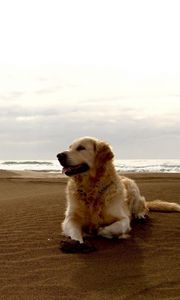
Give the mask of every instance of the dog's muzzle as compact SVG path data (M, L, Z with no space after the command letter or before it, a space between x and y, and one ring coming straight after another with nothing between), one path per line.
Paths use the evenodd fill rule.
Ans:
M62 166L63 167L62 172L68 176L71 176L86 172L87 171L89 170L89 166L85 163L80 164L76 165L74 165L70 164L68 160L68 156L66 152L62 152L57 155L58 160Z

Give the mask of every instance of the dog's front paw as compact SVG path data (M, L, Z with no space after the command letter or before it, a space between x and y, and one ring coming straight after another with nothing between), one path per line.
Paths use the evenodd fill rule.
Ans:
M100 227L98 230L98 235L106 238L112 239L113 237L112 233L105 227Z

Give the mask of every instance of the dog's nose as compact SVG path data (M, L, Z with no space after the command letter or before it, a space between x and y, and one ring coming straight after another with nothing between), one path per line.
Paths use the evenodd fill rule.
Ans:
M67 155L66 157L66 153L62 152L62 153L57 154L57 157L59 161L61 164L65 163Z

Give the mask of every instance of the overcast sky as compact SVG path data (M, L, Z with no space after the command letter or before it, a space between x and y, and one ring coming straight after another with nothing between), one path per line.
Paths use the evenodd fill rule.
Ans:
M46 0L8 0L0 2L0 37L1 41L0 54L0 160L8 159L55 159L56 153L66 148L75 138L86 135L95 136L112 143L117 158L121 159L136 158L180 158L180 42L179 38L180 20L179 16L180 6L179 1L169 0L144 1L98 0Z

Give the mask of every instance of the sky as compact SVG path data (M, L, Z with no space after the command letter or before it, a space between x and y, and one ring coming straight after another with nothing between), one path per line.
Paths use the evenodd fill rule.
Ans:
M66 149L73 139L83 136L93 136L107 141L113 146L117 159L180 159L180 45L179 34L180 22L179 13L180 5L179 1L171 0L142 1L138 0L75 0L7 0L0 3L0 160L29 159L55 159L58 152Z

